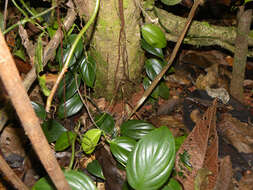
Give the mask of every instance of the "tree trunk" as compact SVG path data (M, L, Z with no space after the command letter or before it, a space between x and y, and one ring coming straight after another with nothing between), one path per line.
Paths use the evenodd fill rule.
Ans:
M233 68L231 84L230 85L230 92L232 96L241 102L243 102L244 98L243 91L243 83L245 74L245 70L247 58L248 48L248 36L250 29L252 13L252 9L244 10L244 6L241 6L238 13L238 24L236 40L235 45L235 51Z
M134 0L128 1L124 0L108 0L100 2L100 8L96 23L95 29L93 32L91 40L90 53L96 61L97 69L95 87L95 92L96 96L102 96L110 99L114 97L116 92L119 94L119 90L130 95L134 88L134 82L140 75L141 70L143 66L144 54L140 46L140 27L139 23L140 19L140 8L134 3L140 0ZM83 16L86 22L94 9L94 1L86 0L75 0L75 3L78 8L79 14ZM122 7L123 9L120 8L120 1L123 1Z

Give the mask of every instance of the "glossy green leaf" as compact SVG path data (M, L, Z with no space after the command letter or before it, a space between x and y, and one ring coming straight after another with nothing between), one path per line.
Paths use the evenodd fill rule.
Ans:
M110 114L106 113L101 113L103 114L100 114L95 117L95 121L99 128L106 132L106 133L111 134L112 134L114 129L115 123L115 122L113 118Z
M138 140L142 138L151 131L155 129L155 127L151 124L141 120L129 120L121 124L120 131L123 136L125 136Z
M69 170L65 170L64 173L65 177L69 184L72 190L97 190L97 189L94 183L88 176L83 173L79 171ZM32 188L32 190L56 190L56 189L49 178L48 177L44 177L35 183L35 184Z
M95 176L105 180L102 170L102 168L98 161L96 160L94 160L86 166L88 167L86 168L88 172Z
M62 151L67 148L71 145L73 140L75 140L76 136L76 134L70 131L66 131L62 133L57 140L55 144L55 151Z
M145 90L151 85L152 81L147 77L146 76L143 80L143 86ZM159 95L159 86L156 86L158 87L154 87L156 88L152 91L151 96L152 97L155 99L157 99Z
M148 59L145 61L145 65L146 73L151 80L153 81L156 76L160 73L166 63L162 61L157 59L151 58L152 59Z
M38 117L43 120L45 120L47 115L45 110L43 106L41 104L31 101L32 106L37 116Z
M150 45L155 48L162 48L166 47L167 43L164 32L156 25L154 24L146 24L142 26L141 31L143 37L146 42Z
M120 136L122 137L117 137L110 142L110 148L113 155L119 162L125 166L127 162L128 158L128 157L130 153L134 148L136 144L136 141L128 137L126 137Z
M169 6L172 6L180 3L182 0L161 0L161 2Z
M55 120L51 119L47 121L46 121L42 124L42 128L45 135L49 143L51 143L55 141L60 137L63 132L67 131L67 129L66 129L58 122Z
M56 55L56 59L59 64L60 68L60 70L62 69L65 62L68 56L70 49L66 49L62 48L64 49L59 48ZM75 56L72 56L69 63L68 67L70 67L74 65L76 63L77 59Z
M175 144L173 135L167 127L163 126L150 132L150 133L146 135L137 143L135 148L130 154L128 158L127 167L126 167L128 183L135 189L146 190L155 190L161 187L168 179L173 168L175 159Z
M165 187L164 186L162 190L182 190L182 187L178 181L173 178L172 177L169 181L169 182Z
M61 103L62 101L63 103L64 99L68 100L69 99L76 93L77 93L77 87L78 89L81 83L81 76L79 75L77 75L77 84L76 86L76 82L74 74L70 72L68 72L64 78L63 78L59 84L58 90L57 91L57 95ZM65 99L64 96L64 88L65 90Z
M82 140L82 147L83 151L87 154L91 154L94 151L99 140L102 132L100 129L91 129L89 130L83 135Z
M84 44L83 46L83 42L84 41L80 40L77 45L74 52L74 57L77 59L79 59L83 52ZM72 34L67 38L66 45L66 49L70 49L75 40L77 36L77 34Z
M86 57L83 57L80 62L79 64L80 66L80 70L82 77L83 80L88 87L93 87L93 85L95 80L96 72L96 64L94 59L90 56Z
M58 109L58 113L57 113L59 118L62 119L65 117L65 113L67 118L68 117L71 116L77 113L82 109L83 105L83 104L80 98L78 93L77 93L74 95L69 99L65 102L61 104L60 105Z
M159 86L158 84L159 90L159 96L160 96L165 99L168 99L170 95L170 91L168 87L164 82L160 82Z
M151 54L161 58L164 58L163 52L161 48L155 48L150 45L143 39L141 39L141 47L146 51Z

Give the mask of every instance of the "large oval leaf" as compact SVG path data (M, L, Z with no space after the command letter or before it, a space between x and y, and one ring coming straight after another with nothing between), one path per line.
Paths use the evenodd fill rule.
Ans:
M121 124L120 131L123 136L125 136L138 140L145 136L147 134L151 131L155 129L155 127L151 124L141 120L129 120Z
M63 119L65 117L65 113L67 118L68 117L71 116L75 114L81 110L83 106L83 104L80 98L78 93L77 93L69 99L64 103L60 104L59 108L58 109L58 115L60 119Z
M89 130L83 135L82 140L82 147L84 151L86 154L90 154L94 151L97 144L100 138L102 131L99 129L91 129Z
M163 126L150 132L150 133L144 136L136 145L135 149L129 155L126 169L127 173L127 178L129 183L134 189L147 190L155 190L162 186L166 182L169 177L174 165L175 157L175 144L173 135L167 127Z
M94 59L90 56L86 57L83 57L80 62L80 70L82 77L83 80L88 87L93 87L94 81L95 81L96 69L96 64Z
M147 59L145 62L145 66L146 72L149 78L153 81L156 76L160 73L166 63L162 61L157 59L151 58L152 59Z
M57 95L61 103L62 101L63 103L64 99L68 100L69 99L77 92L77 88L79 88L81 82L81 78L80 75L77 75L77 86L76 84L75 75L70 72L68 72L61 82L60 81L59 86L57 90ZM64 96L64 88L65 90L65 99Z
M55 120L47 120L49 121L45 121L42 125L42 128L45 135L49 143L56 141L60 136L63 132L67 131L68 130L64 128L60 123Z
M173 178L172 177L169 181L168 185L166 185L165 188L164 186L162 190L182 190L182 188L179 182Z
M82 54L84 46L82 40L79 40L74 52L74 55L76 59L79 59ZM69 49L70 49L75 40L77 36L77 34L71 34L67 39L66 44L66 48Z
M43 106L41 104L31 101L32 106L37 116L38 117L43 120L45 120L47 115L45 110Z
M106 113L101 113L103 114L100 114L95 117L95 121L98 127L104 131L109 134L112 134L114 129L115 123L113 118L110 114Z
M143 80L143 86L145 90L151 85L152 81L147 77L146 76ZM154 87L156 88L152 91L151 96L152 98L157 99L159 95L159 86L156 86L158 87Z
M128 137L123 137L117 137L110 142L110 148L112 153L117 160L125 166L127 162L128 158L128 157L130 153L134 148L136 144L136 141Z
M166 47L167 43L164 32L156 25L152 24L144 24L141 29L142 35L144 39L147 43L153 47L158 48L162 48Z
M64 174L72 190L97 190L97 189L92 180L87 176L81 172L72 170L64 171ZM44 177L35 183L35 184L32 188L32 190L56 190L50 179L48 177Z
M155 48L150 45L143 39L141 39L141 46L144 50L153 55L157 56L161 58L164 58L163 52L161 48Z
M60 48L59 48L56 55L56 59L59 64L60 68L60 71L63 67L63 65L64 65L69 53L70 49ZM70 60L68 67L70 67L74 65L76 63L77 59L74 55L73 55Z

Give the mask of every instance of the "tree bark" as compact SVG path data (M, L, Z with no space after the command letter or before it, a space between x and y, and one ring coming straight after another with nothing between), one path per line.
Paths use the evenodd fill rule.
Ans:
M33 109L29 98L23 85L17 69L13 59L7 45L1 32L0 33L0 77L9 95L13 105L14 106L25 131L29 138L37 154L45 168L55 185L58 190L71 190L71 189L64 176L63 172L58 164L53 152L50 147L45 136L44 135L42 130L38 119Z
M237 34L235 44L234 65L233 63L232 79L230 85L230 92L232 96L241 102L243 102L244 98L243 91L243 83L245 74L245 70L247 58L248 48L248 34L249 34L252 17L252 9L244 10L244 6L241 6L238 13L238 23Z

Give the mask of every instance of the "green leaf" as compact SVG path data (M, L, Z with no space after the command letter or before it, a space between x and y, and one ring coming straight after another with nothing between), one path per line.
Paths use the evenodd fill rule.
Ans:
M111 134L112 134L114 129L115 123L113 118L110 114L106 113L101 113L103 114L100 114L95 117L95 121L99 128L106 132L106 133Z
M93 160L92 162L87 165L87 171L93 175L100 178L105 180L102 170L101 166L97 160Z
M38 76L38 79L41 90L45 96L49 96L51 91L47 88L46 83L46 75L45 74L41 76Z
M141 120L129 120L121 124L120 131L123 136L125 136L138 140L142 138L151 131L155 129L155 127L151 124Z
M128 160L126 169L127 173L127 178L129 183L134 189L147 190L155 190L161 187L168 179L173 168L175 159L175 144L173 135L167 127L163 126L150 132L150 133L146 135L137 143L135 148L130 154Z
M158 84L159 90L159 96L160 96L165 99L168 99L170 95L170 90L169 89L164 82L160 82L159 86Z
M182 188L179 182L173 178L172 177L169 181L168 185L167 185L161 190L182 190Z
M15 49L13 53L13 54L19 58L26 62L26 58L23 48L21 49L19 49L15 51Z
M51 119L47 121L46 121L42 124L42 128L45 135L49 143L51 143L55 141L60 137L63 132L67 131L67 129L66 129L58 122L55 120Z
M143 39L141 39L141 47L146 51L151 54L161 58L164 58L163 52L161 48L155 48L150 45Z
M45 120L47 115L45 110L43 106L41 104L31 101L32 106L37 116L38 117L43 120Z
M64 101L64 88L65 90L65 99L67 100L71 98L77 91L77 87L78 89L81 83L81 76L79 75L77 75L77 86L76 83L75 76L70 72L68 72L65 77L59 84L58 90L57 91L57 95L61 103Z
M94 81L95 81L96 71L96 64L94 59L90 56L86 57L83 57L81 60L79 66L80 64L80 70L82 77L83 80L88 87L93 87Z
M172 6L180 3L182 0L161 0L162 2L163 3L169 6Z
M151 85L152 81L147 77L146 76L143 80L143 86L145 90ZM152 91L151 96L152 97L155 99L157 99L159 95L159 86L156 86L158 87L154 87L156 88Z
M187 135L182 135L184 136L180 136L175 138L175 142L176 152L178 151L180 147L183 143L184 141L187 137Z
M134 148L136 144L136 141L128 137L123 137L117 137L110 142L110 148L113 155L120 163L125 166L127 162L128 158L128 157L130 153Z
M94 151L99 140L102 132L100 129L91 129L89 130L83 135L82 140L82 147L84 151L86 154L90 154Z
M75 49L74 53L74 57L77 59L79 59L83 52L84 44L83 46L83 41L81 40L80 39ZM67 39L66 44L66 48L69 49L70 49L75 40L77 36L77 34L71 34Z
M64 173L66 179L70 186L72 190L97 190L96 186L95 186L93 181L87 176L83 173L79 171L69 170L65 170ZM44 177L35 183L35 184L32 188L32 190L56 190L50 179L48 177Z
M148 59L145 61L145 65L146 73L151 80L153 81L156 76L160 73L166 63L162 61L157 59L151 58L152 59Z
M56 56L56 60L59 64L60 68L60 71L63 67L63 65L64 65L69 53L70 49L71 48L67 49L63 48L64 49L58 48L58 50ZM69 63L68 68L72 66L76 63L77 59L74 55L71 58Z
M62 151L67 148L71 145L73 140L75 140L76 136L76 134L70 131L66 131L64 132L63 132L57 140L55 144L55 151Z
M77 113L82 109L83 105L83 104L80 98L78 93L77 93L65 102L61 104L60 105L58 109L58 115L60 119L63 119L65 117L65 113L67 118L68 117L71 116Z
M146 24L142 26L141 31L143 37L146 42L151 46L155 48L162 48L166 47L167 43L164 32L156 25L152 24Z

